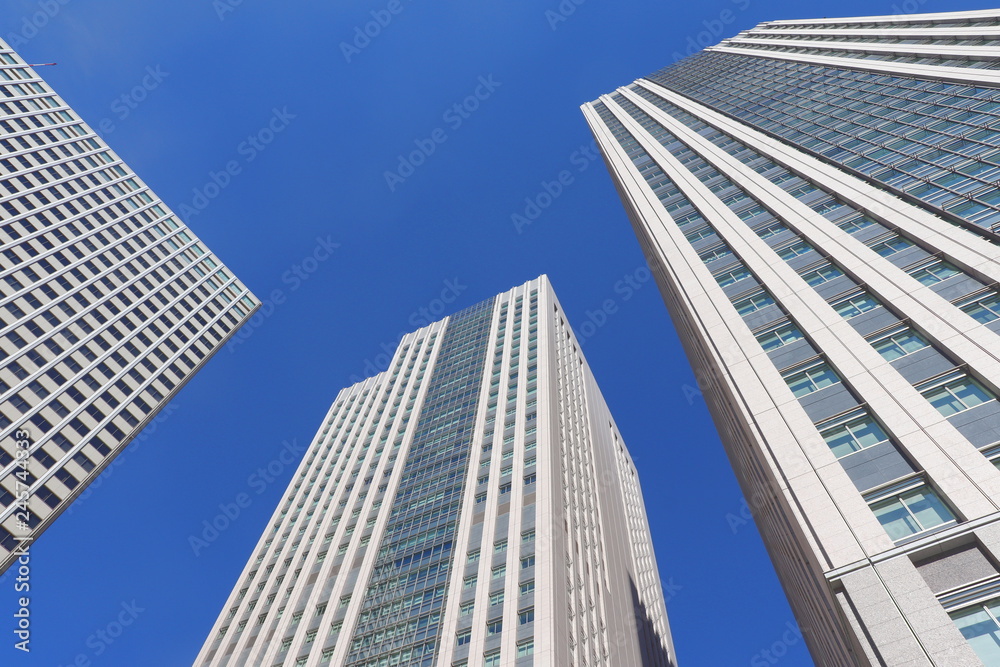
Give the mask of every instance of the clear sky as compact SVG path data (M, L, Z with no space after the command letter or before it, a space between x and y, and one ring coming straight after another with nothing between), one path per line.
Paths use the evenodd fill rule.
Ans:
M656 287L647 277L643 257L578 106L698 49L765 20L986 8L991 3L930 0L841 0L835 4L795 0L477 0L171 0L8 0L0 5L0 33L31 62L59 62L39 71L258 296L271 302L243 342L220 352L175 399L168 411L33 547L33 651L28 657L11 648L15 595L9 574L0 583L0 665L190 666L292 474L293 465L263 483L254 473L279 459L284 443L306 445L339 389L382 369L400 334L544 273L550 276L639 469L681 667L811 665L807 650L793 632L794 620L738 488ZM253 502L206 546L194 549L190 541L242 492ZM572 179L551 201L537 196L566 169ZM528 211L532 199L548 207ZM598 312L611 299L611 314Z

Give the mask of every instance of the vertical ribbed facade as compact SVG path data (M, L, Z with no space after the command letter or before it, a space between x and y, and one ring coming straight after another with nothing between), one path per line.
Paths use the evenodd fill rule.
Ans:
M675 666L666 613L635 469L546 277L542 277L403 337L388 370L340 392L195 662L196 667L250 665L349 665L353 667L388 665L524 667L535 665Z
M0 41L0 572L12 563L20 549L32 542L88 485L258 308L260 303L76 113L7 45Z
M695 370L725 447L813 656L820 665L1000 665L1000 444L1000 235L1000 11L765 23L582 107Z

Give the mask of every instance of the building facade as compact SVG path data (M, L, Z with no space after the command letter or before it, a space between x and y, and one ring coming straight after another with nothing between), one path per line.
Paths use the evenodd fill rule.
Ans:
M768 22L582 106L698 378L714 420L810 650L819 665L1000 665L1000 438L1000 235L1000 10L942 14Z
M0 399L0 572L8 566L87 486L172 397L258 308L260 303L76 113L7 44L0 42Z
M675 665L663 598L635 467L547 279L543 276L403 337L387 371L340 391L194 663L199 667L228 665L449 666L607 665L617 667Z

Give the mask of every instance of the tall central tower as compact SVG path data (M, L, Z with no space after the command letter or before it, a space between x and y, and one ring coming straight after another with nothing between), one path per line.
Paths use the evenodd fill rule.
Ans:
M195 663L197 667L249 665L438 666L590 665L675 667L675 659L636 470L546 277L541 277L403 337L388 370L340 392L256 547Z

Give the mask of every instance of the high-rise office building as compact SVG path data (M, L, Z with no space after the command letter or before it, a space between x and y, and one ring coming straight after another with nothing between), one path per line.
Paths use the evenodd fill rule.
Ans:
M583 108L696 373L725 447L814 658L821 665L1000 665L1000 470L1000 337L1000 236L1000 10L981 12L768 22L602 97Z
M8 566L92 481L162 407L259 307L257 300L42 79L4 43L0 42L0 399L0 572Z
M199 667L228 665L451 666L606 665L616 667L675 665L663 597L635 467L547 279L543 276L403 337L387 371L340 391L247 564L195 663Z

